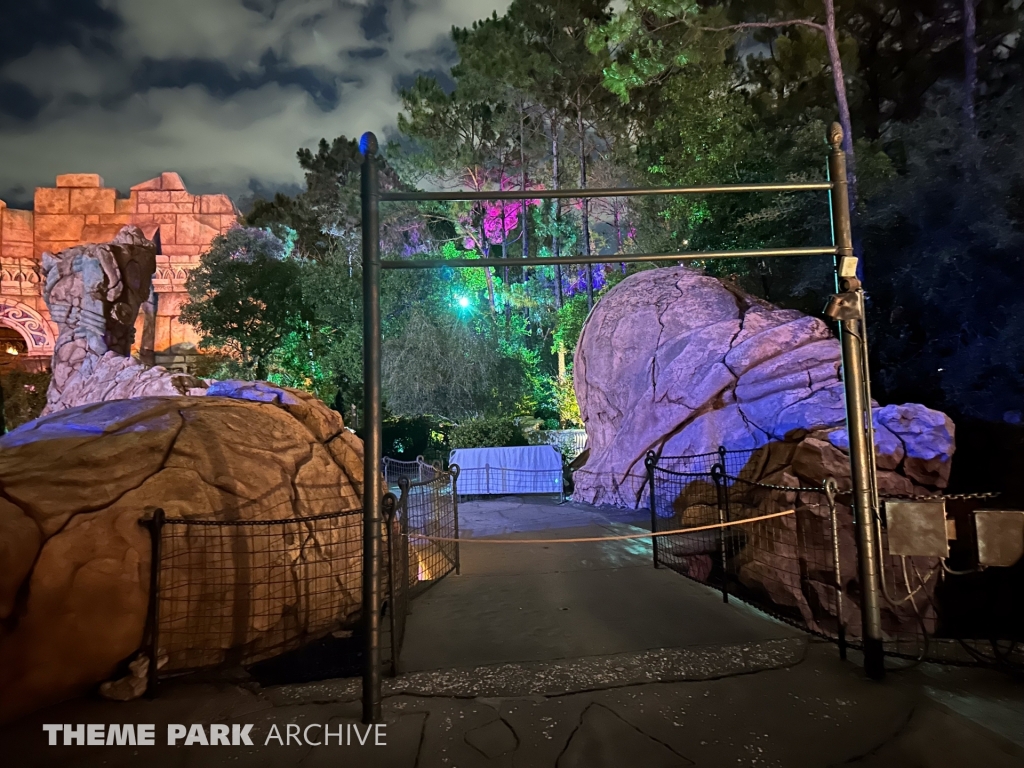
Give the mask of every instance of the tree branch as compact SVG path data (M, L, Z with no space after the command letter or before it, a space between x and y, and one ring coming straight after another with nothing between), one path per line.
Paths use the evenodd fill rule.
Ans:
M793 19L787 20L761 22L744 22L722 27L710 27L698 26L693 28L703 31L720 32L753 29L783 28L793 26L806 26L817 30L820 32L825 32L825 25L810 19Z

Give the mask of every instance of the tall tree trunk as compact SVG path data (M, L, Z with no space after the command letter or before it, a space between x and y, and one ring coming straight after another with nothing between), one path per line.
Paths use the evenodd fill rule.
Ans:
M490 266L484 266L485 278L488 290L490 309L493 317L496 313L495 291L492 274ZM478 231L478 240L482 257L489 258L489 248L487 244L485 232L482 217Z
M977 87L977 70L976 17L975 0L963 0L964 14L964 30L963 37L965 64L964 95L964 112L969 130L973 136L975 129L975 94Z
M852 125L844 73L838 43L834 0L824 0L826 15L824 30L833 78L839 116L844 134L842 147L846 154L851 207L855 207L856 195L856 183Z
M525 155L525 117L521 103L520 116L520 184L523 191L527 190L527 175ZM522 235L522 256L524 259L529 257L528 201L521 201L521 211L520 211Z
M613 209L613 221L616 238L616 252L620 255L623 251L623 241L620 216L620 209L618 201L613 199L612 203ZM626 274L627 266L625 262L620 263L622 274Z
M853 239L854 255L860 257L862 253L861 244L856 225L857 181L852 126L847 92L837 36L834 0L823 0L826 12L826 20L824 29L833 77L840 122L844 132L842 148L846 154L848 190L851 221L854 226ZM857 277L863 280L864 274L863 259L858 258L857 269Z
M579 135L580 189L585 189L587 182L586 172L587 166L587 158L585 148L585 131L582 113L582 105L577 102L577 128ZM582 213L582 253L586 256L591 256L591 246L589 226L589 198L583 198L581 207ZM588 311L592 309L594 304L593 279L593 264L587 263L586 268L587 297Z
M551 123L552 145L552 171L553 181L552 186L553 190L559 190L559 165L558 130L553 119ZM558 227L560 219L561 202L555 199L555 228L552 239L552 255L556 258L560 255L559 246ZM562 273L560 264L555 264L556 298L556 308L561 308L563 304L562 279Z
M511 320L511 303L509 300L509 268L506 264L503 268L504 310L506 325L509 325ZM506 216L505 201L501 200L501 207L502 249L502 258L508 260L508 240L506 224ZM503 185L504 172L502 172L501 181L498 188L503 190L504 184Z

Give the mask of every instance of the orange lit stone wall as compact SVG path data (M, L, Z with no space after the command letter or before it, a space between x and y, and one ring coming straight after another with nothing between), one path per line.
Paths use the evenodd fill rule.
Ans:
M55 188L36 188L33 211L10 209L0 200L0 324L17 329L27 341L29 357L42 358L51 355L56 327L52 324L42 295L41 256L44 251L56 252L79 244L109 241L125 224L134 224L158 244L157 267L153 282L157 310L150 320L142 312L137 325L136 346L150 335L158 361L169 362L182 353L192 352L197 339L193 329L178 322L180 307L186 297L185 278L215 237L239 222L239 213L227 195L193 195L187 191L178 173L165 173L131 188L130 197L118 199L116 189L104 187L102 178L95 174L69 174L57 176Z

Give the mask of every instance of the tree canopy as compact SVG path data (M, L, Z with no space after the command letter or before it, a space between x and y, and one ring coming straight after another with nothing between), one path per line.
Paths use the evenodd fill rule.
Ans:
M1024 396L1024 352L1018 331L1024 307L1016 286L1024 227L1020 27L1024 9L1017 0L635 0L614 6L606 0L513 0L506 12L451 31L458 61L443 78L422 74L403 92L397 134L384 150L381 179L386 188L546 189L570 186L667 186L825 178L825 127L847 110L857 181L855 238L865 261L876 397L918 401L959 414L998 420ZM383 275L385 405L397 416L432 414L456 422L476 417L525 416L571 425L580 419L572 393L572 353L589 308L609 287L640 267L615 263L615 253L821 244L830 236L825 201L811 196L748 195L740 196L623 198L595 201L392 204L382 209L382 257L501 258L503 267ZM358 148L355 139L341 136L296 153L307 182L302 194L257 201L247 219L252 229L219 238L189 283L192 300L183 313L211 345L229 349L238 368L308 387L346 413L362 407ZM693 264L778 304L818 314L831 287L829 258L797 260L697 262ZM594 268L523 267L522 256L607 253L608 263Z

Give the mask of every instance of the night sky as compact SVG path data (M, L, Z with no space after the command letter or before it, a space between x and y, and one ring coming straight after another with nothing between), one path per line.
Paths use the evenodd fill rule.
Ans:
M341 134L357 136L367 129L385 133L394 125L399 106L397 91L420 73L445 73L455 60L449 29L505 9L509 0L0 0L0 198L15 207L30 207L35 186L51 186L58 173L95 172L122 191L165 170L179 171L192 192L226 192L237 199L254 191L290 190L302 180L295 150Z

